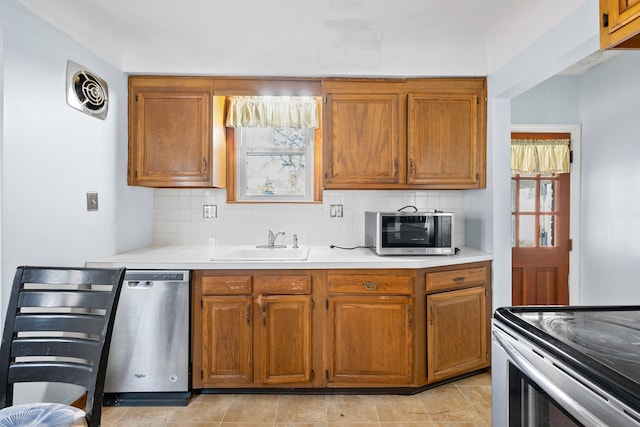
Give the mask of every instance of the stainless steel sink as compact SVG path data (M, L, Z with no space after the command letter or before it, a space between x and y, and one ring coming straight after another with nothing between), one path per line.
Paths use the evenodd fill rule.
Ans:
M211 261L303 261L307 260L309 253L309 247L304 246L296 248L291 247L283 248L260 248L252 246L239 246L231 249L215 256Z

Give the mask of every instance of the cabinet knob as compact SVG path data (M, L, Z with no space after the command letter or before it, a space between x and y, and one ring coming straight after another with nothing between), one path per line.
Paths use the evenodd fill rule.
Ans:
M409 161L409 168L410 176L413 177L414 177L415 173L415 168L414 161L415 160L411 159Z

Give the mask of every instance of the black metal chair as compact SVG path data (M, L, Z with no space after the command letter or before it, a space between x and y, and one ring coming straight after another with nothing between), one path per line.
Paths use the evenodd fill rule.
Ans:
M9 301L0 353L0 426L40 426L45 427L82 426L96 427L100 425L106 366L116 309L125 273L125 268L109 269L86 268L37 267L26 266L17 268ZM26 382L50 382L74 384L87 389L85 411L59 403L41 403L13 405L14 384Z

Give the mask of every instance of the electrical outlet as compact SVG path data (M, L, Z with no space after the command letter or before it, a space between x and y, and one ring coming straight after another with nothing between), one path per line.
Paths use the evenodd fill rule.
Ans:
M343 216L343 205L341 204L338 204L334 205L330 205L330 217L337 217L342 218Z
M203 205L203 218L208 219L217 218L217 205Z
M96 192L87 192L86 196L87 210L88 211L97 211L98 209L98 193Z

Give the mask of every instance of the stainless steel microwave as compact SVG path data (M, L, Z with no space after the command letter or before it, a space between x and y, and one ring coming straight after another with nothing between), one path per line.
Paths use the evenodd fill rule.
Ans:
M369 247L378 255L455 255L455 249L453 241L454 231L454 215L450 212L433 211L425 212L374 212L366 211L365 216L365 245Z

